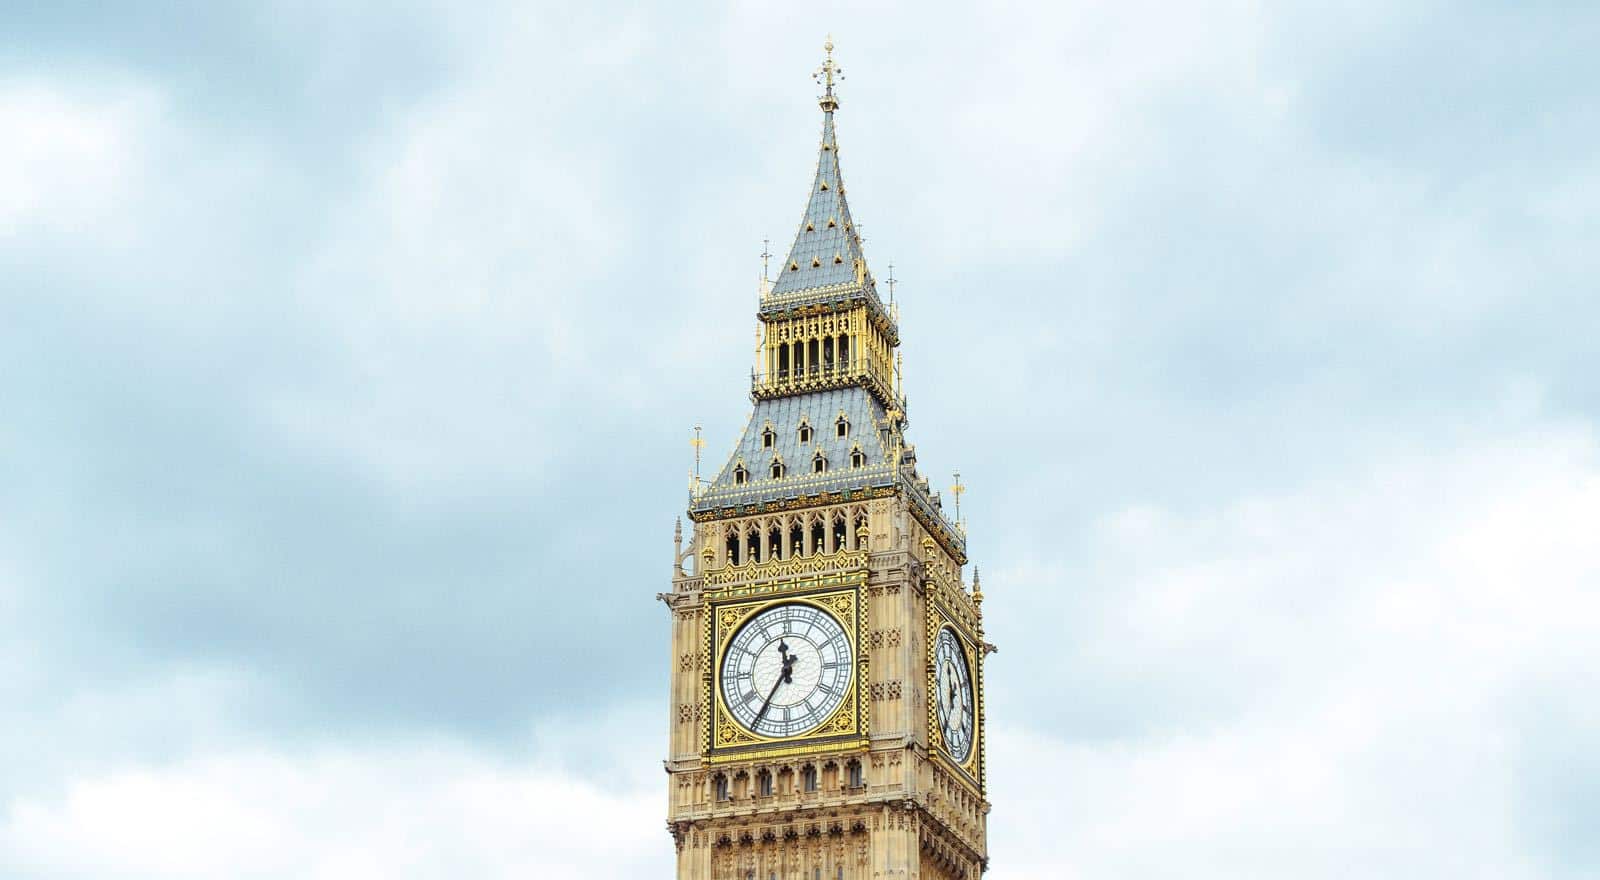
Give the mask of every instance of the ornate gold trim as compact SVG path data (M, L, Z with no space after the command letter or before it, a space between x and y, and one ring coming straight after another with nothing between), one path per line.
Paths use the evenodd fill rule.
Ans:
M926 605L926 636L925 643L926 691L930 696L928 703L928 723L930 752L946 767L960 772L952 775L970 785L979 798L984 796L984 730L981 654L977 646L982 644L979 633L952 615L948 606L931 595ZM947 626L951 629L966 658L974 692L973 723L973 742L965 761L959 761L947 750L937 716L936 693L935 649L938 632Z
M870 731L864 690L868 677L868 662L861 644L866 604L861 593L866 581L865 552L860 552L862 567L836 577L707 593L706 658L702 704L707 707L703 757L711 764L778 754L798 754L802 744L814 751L845 748L859 740L864 743ZM799 735L770 738L748 731L736 722L726 707L718 679L729 642L746 619L770 607L795 603L813 605L834 617L845 631L855 658L845 700L825 722Z

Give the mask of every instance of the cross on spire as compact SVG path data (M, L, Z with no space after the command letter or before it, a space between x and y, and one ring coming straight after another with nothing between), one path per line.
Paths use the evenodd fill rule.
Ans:
M824 94L819 98L819 103L823 110L830 112L836 109L839 103L834 94L833 87L836 79L842 81L844 77L842 69L836 65L832 58L833 43L830 33L824 43L825 59L823 63L813 75L814 80L824 87Z

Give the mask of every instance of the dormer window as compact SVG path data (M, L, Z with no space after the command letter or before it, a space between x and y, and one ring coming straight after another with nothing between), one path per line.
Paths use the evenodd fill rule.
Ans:
M771 465L771 478L776 480L784 477L785 473L785 467L782 461L775 458Z
M747 470L741 463L735 467L733 474L735 485L743 485L747 483L749 475Z
M776 436L775 432L768 426L762 433L762 449L769 449L774 448L775 444Z
M799 427L798 432L798 439L800 444L804 445L812 443L813 431L810 425L806 422L802 422Z
M836 436L839 438L844 438L848 436L849 432L849 422L844 416L840 416L836 423Z
M827 467L827 458L820 453L813 457L812 467L814 473L822 473L826 471Z
M858 447L853 449L850 455L851 468L862 468L865 464L865 456L861 449Z

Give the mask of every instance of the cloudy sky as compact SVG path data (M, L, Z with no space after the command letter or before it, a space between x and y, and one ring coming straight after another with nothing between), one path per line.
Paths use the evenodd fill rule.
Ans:
M1577 4L986 4L982 9L850 3L643 7L268 3L126 7L10 0L0 12L0 871L18 878L669 876L664 777L668 564L697 422L718 465L744 421L761 239L788 246L811 176L820 121L810 75L829 30L846 73L838 124L843 167L873 269L898 276L913 440L938 486L961 470L972 549L989 597L992 878L1579 878L1600 874L1600 539L1600 93L1600 15Z

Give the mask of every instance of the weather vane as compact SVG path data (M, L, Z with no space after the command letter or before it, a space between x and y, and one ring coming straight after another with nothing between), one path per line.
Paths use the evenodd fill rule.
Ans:
M954 472L954 483L950 488L955 500L955 506L956 518L958 525L961 521L960 506L962 494L966 491L966 487L962 484L959 471Z

